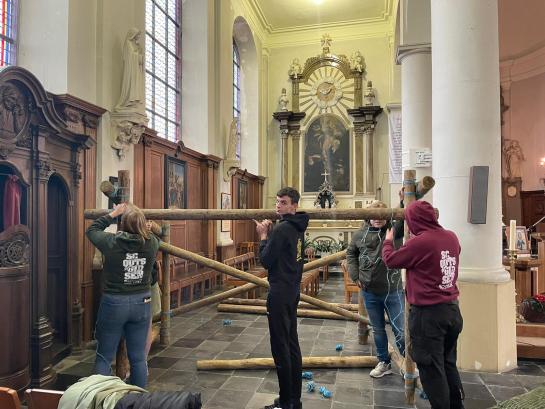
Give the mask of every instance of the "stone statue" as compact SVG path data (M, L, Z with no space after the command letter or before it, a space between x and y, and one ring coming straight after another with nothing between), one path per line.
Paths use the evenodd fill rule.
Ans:
M372 81L367 81L367 86L364 92L364 97L366 101L366 105L368 106L372 106L374 104L374 100L376 96L375 92L374 91Z
M365 67L364 60L362 55L360 51L355 51L352 55L350 61L350 68L354 71L360 72L360 73L364 71Z
M240 138L239 125L239 121L237 117L234 117L231 123L228 137L227 142L226 150L226 154L224 162L224 181L229 181L232 175L234 175L236 171L240 166L240 161L237 157L237 146L239 142Z
M236 148L239 140L238 119L237 117L234 117L231 123L230 127L230 131L228 137L227 145L226 160L232 160L236 159Z
M322 37L321 39L321 43L323 52L323 54L330 54L330 48L332 40L332 39L329 34L325 33Z
M525 160L519 141L512 139L504 139L504 145L502 149L503 157L504 155L506 177L510 179L515 178L521 178L521 162Z
M280 97L279 98L280 111L288 111L288 106L289 100L286 93L286 89L284 88L282 88L282 92Z
M144 95L144 60L142 51L139 44L141 33L140 29L133 28L128 31L125 41L123 51L123 60L124 64L123 71L123 79L121 93L116 108L117 111L127 110L136 111L143 110L145 98Z
M298 58L294 58L294 59L291 64L288 74L290 77L297 78L301 76L302 72L303 71Z

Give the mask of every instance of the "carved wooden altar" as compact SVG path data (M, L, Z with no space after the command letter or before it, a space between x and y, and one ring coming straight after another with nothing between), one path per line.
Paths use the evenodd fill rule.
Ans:
M54 95L47 93L33 74L19 67L8 67L0 70L0 176L18 181L20 196L18 224L9 227L2 224L0 231L0 332L2 338L0 353L0 385L20 390L30 385L40 387L49 385L56 379L51 365L81 344L82 313L82 299L81 284L90 268L92 254L84 240L83 207L93 207L96 200L95 183L95 146L98 121L104 110L68 95ZM0 188L4 200L4 188L3 184Z

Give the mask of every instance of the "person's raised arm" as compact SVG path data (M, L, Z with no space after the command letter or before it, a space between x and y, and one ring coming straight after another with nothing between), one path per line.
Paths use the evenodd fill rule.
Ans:
M124 213L127 207L125 203L123 203L118 205L114 205L114 210L107 215L98 218L90 225L86 231L86 235L91 242L101 251L107 244L107 240L111 233L106 233L104 230L113 222L114 218Z

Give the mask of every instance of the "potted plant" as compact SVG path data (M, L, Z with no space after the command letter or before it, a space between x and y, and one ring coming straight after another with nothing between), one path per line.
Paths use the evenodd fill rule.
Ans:
M545 323L545 294L537 294L522 301L520 308L521 315L528 321L531 322Z

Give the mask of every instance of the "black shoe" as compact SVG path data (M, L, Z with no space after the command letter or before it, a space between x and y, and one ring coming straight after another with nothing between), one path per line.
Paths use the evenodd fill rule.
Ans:
M281 407L276 405L276 404L273 403L273 404L265 406L264 409L282 409Z
M291 409L302 409L302 403L300 402L296 403L291 403L289 407Z

